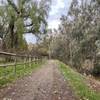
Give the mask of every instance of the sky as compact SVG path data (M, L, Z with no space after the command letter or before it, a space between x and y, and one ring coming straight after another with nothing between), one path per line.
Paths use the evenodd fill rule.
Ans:
M62 15L67 15L67 13L69 9L70 5L72 1L73 0L52 0L51 11L50 9L48 20L48 28L51 29L58 29L60 22L60 20L59 20ZM32 42L30 43L36 43L36 40L34 35L30 34L31 35L27 34L26 33L25 37L28 43Z
M59 20L62 15L67 15L67 13L69 9L70 5L72 1L73 0L52 0L51 10L49 14L48 23L48 28L55 29L53 28L58 29L59 23L60 25L60 20Z
M37 41L36 37L34 37L36 36L31 33L28 33L24 35L24 37L28 44L31 43L35 44Z

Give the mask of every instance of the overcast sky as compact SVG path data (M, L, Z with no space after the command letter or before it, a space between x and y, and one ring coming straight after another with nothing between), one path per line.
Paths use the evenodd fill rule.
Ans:
M53 28L51 29L56 28L57 29L60 22L59 20L61 16L62 15L66 15L69 9L70 5L72 1L73 0L52 0L52 4L51 9L49 16L48 23L48 28Z

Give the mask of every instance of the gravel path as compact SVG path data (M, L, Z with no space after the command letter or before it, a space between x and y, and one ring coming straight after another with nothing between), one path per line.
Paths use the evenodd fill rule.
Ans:
M0 90L0 100L77 100L70 87L68 84L69 83L65 81L62 75L58 69L57 65L55 61L49 60L51 61L49 61L44 65L43 66L43 67L35 72L33 72L33 74L29 76L25 77L24 78L19 80L14 84L13 84L10 86Z

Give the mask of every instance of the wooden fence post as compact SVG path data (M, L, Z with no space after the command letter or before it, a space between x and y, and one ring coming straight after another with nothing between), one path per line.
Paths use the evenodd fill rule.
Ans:
M4 79L6 79L6 67L8 66L4 66Z
M34 57L34 61L36 65L36 57Z
M26 56L24 59L24 69L26 66Z
M29 68L30 66L30 56L29 54L28 58Z
M31 57L30 55L29 58L30 68L32 66Z
M30 60L31 64L30 62L32 68L32 57L30 57Z
M16 71L17 59L15 55L15 62L14 71L14 75L16 75Z
M38 63L38 57L36 57L37 65Z
M26 61L26 65L30 65L28 63L28 57L27 55Z
M18 55L13 53L7 53L7 52L0 52L0 54L6 56L5 58L7 57L10 57L11 58L11 62L9 61L11 63L4 64L0 66L4 68L3 75L4 77L7 77L8 74L10 73L8 73L6 67L13 66L13 68L12 68L13 70L12 70L12 73L15 75L17 74L17 65L23 65L24 66L24 69L26 67L27 64L27 68L28 66L32 66L33 61L36 64L40 63L42 59L39 59L40 57L39 58L37 56L35 56L34 57L30 55L28 56L28 55L19 55L19 54ZM18 58L20 59L18 60ZM12 58L14 58L12 59ZM20 57L20 58L19 57ZM9 59L8 60L9 60ZM24 61L23 60L24 60ZM12 62L13 61L13 62ZM24 63L23 63L24 62Z

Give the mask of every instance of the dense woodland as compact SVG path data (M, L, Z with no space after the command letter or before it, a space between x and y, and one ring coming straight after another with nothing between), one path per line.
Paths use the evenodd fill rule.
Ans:
M58 30L51 30L47 29L47 24L48 26L47 20L50 8L51 2L51 0L39 0L41 1L35 0L17 0L17 2L14 2L14 0L10 0L2 1L0 4L0 41L2 41L2 50L4 51L8 51L12 52L17 51L23 51L21 52L28 51L28 47L28 46L25 40L25 38L23 38L26 33L33 33L39 39L37 44L33 45L30 51L29 49L29 52L31 52L31 54L35 54L39 53L46 56L49 56L49 58L58 59L69 65L74 68L76 68L79 72L83 73L96 75L99 76L100 74L100 0L72 0L72 2L68 12L60 18L61 23Z
M98 0L73 0L69 10L68 14L65 15L61 17L61 23L59 27L59 30L57 30L57 33L59 33L59 35L56 39L56 41L54 38L54 44L52 52L52 56L55 58L57 58L69 65L78 69L79 71L84 73L84 72L88 74L89 73L93 73L97 75L100 75L100 1Z

